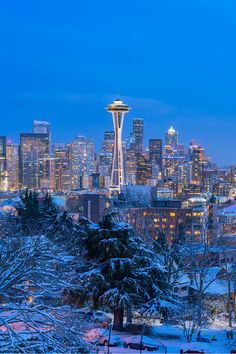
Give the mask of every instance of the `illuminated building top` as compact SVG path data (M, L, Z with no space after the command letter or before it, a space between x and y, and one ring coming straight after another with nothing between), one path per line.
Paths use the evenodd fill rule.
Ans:
M123 103L123 101L118 98L117 98L113 103L107 106L107 111L110 112L126 112L130 111L130 107L127 105Z

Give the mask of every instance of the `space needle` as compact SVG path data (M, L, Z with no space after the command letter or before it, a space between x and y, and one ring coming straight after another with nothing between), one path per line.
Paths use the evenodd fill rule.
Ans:
M114 102L107 106L107 111L112 113L115 136L114 150L112 170L111 179L111 189L120 192L120 186L125 184L124 171L123 157L122 142L122 131L125 113L130 112L130 107L122 102L118 97Z

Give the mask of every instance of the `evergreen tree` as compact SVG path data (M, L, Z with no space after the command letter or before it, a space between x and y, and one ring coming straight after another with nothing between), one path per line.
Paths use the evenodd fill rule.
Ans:
M162 265L165 270L164 276L167 287L172 294L173 288L176 283L179 279L180 273L183 269L183 264L182 260L184 244L185 236L183 227L180 223L176 237L172 239L172 241L169 245L167 242L165 233L162 231L159 232L158 237L153 243L153 249L156 253L161 265Z
M162 269L155 255L140 238L136 237L130 226L126 224L114 221L114 215L109 214L98 224L94 224L84 219L80 221L80 226L84 229L83 238L86 254L86 263L80 274L80 286L89 294L93 301L94 307L108 307L112 312L114 316L114 323L113 328L119 330L123 330L123 323L124 311L132 307L140 307L143 305L155 300L156 305L165 294L165 288L162 281L164 278Z
M19 203L18 208L18 214L21 218L22 231L27 235L37 234L40 230L41 229L40 216L40 211L39 207L38 196L36 192L34 192L26 190L25 193L20 195L21 203Z
M59 243L67 249L71 253L76 255L80 254L81 250L81 229L78 224L74 222L69 212L65 210L65 211L57 213L54 218L49 224L46 230L46 236L54 242Z
M55 204L51 195L47 192L44 197L41 205L40 206L40 215L42 223L46 227L55 221L57 217L58 211L58 209Z

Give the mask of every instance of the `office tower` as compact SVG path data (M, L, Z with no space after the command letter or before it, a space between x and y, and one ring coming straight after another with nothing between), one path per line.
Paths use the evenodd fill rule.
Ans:
M46 121L33 120L33 133L42 134L47 134L49 138L49 153L51 153L51 132L50 123Z
M71 189L81 189L81 183L82 177L91 175L94 171L94 144L92 140L83 136L78 136L74 141L74 142L70 144L70 167L71 185Z
M8 190L16 191L19 187L19 148L18 144L13 143L12 141L8 140L6 146L6 158L8 187Z
M126 148L125 163L125 168L126 184L131 185L135 185L136 183L137 162L137 154L135 150L131 148L127 149Z
M46 121L42 121L34 120L33 123L33 133L40 134L48 134L50 137L50 123Z
M236 185L236 166L232 166L230 169L229 173L228 174L227 178L231 184L232 183L234 185Z
M178 144L177 148L177 152L178 156L182 157L186 157L186 153L184 144Z
M132 145L137 154L138 153L142 154L144 151L144 123L143 119L139 118L134 118L133 120L133 124L132 141Z
M179 164L183 162L181 158L176 157L178 156L166 155L163 160L163 165L164 177L167 178L171 178L176 181L177 181L178 173L178 168Z
M150 162L155 161L161 170L162 166L162 140L160 139L149 139L149 160Z
M69 191L70 189L70 170L69 149L69 145L65 144L55 144L53 147L54 162L55 170L55 190L61 192Z
M115 135L114 131L106 131L104 134L104 139L102 143L102 152L99 154L98 158L99 162L98 167L98 172L103 176L111 176L114 147L115 139Z
M41 188L41 180L50 179L49 146L49 138L48 134L40 133L22 133L20 136L20 145L19 162L20 184L20 188L38 189Z
M6 191L8 188L7 183L7 179L6 162L6 136L0 136L0 191Z
M148 184L148 180L151 179L152 175L152 168L151 164L148 160L145 155L141 154L138 154L137 157L137 163L136 180L136 184L139 185L146 185Z
M119 99L116 99L112 104L108 105L107 110L112 113L113 122L115 135L115 142L114 149L113 162L111 178L111 188L120 191L120 186L125 184L124 171L123 153L122 144L122 131L125 113L129 112L130 108Z
M115 141L115 135L114 131L105 131L104 135L104 139L102 145L102 153L108 153L113 154Z
M165 136L165 145L169 145L173 150L177 150L178 144L178 132L174 130L174 129L171 125L171 127L167 132Z
M204 166L206 163L204 148L198 145L192 145L194 146L190 147L192 151L191 154L191 158L190 162L192 167L192 174L191 172L192 179L192 183L195 184L200 185L203 179L203 176Z

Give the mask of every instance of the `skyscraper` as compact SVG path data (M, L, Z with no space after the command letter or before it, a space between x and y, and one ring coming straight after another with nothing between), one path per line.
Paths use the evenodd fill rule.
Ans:
M47 134L49 139L49 154L51 151L51 130L50 123L46 121L33 120L33 133L42 134Z
M115 135L114 131L105 131L104 135L104 139L102 145L102 153L109 153L113 154L115 141Z
M50 179L50 167L49 158L50 160L49 151L49 138L48 134L40 133L22 133L20 136L20 148L19 161L20 183L20 188L27 188L32 189L36 188L37 189L41 187L40 182L41 179Z
M131 148L127 148L129 149L126 149L125 161L126 177L126 184L128 184L135 185L136 183L137 162L137 154L135 150Z
M165 136L165 145L169 145L173 150L177 150L178 144L178 132L174 130L175 129L171 126L169 130L167 132Z
M102 143L102 151L99 155L99 160L98 171L102 176L106 176L109 178L111 175L112 169L113 155L114 151L115 135L114 131L105 131L104 135L104 139Z
M6 190L8 189L7 185L7 181L6 164L6 136L0 136L0 190Z
M81 182L82 178L91 175L94 171L94 144L92 140L83 136L78 136L70 145L70 167L71 185L71 189L79 189L82 187Z
M69 145L65 144L55 144L53 147L54 158L55 174L55 190L60 192L69 191L70 189L70 170L69 149Z
M143 119L139 118L134 118L133 121L133 128L132 137L133 143L132 143L134 150L138 153L142 154L144 151L144 123Z
M195 144L193 145L191 144L189 149L190 153L191 176L191 177L193 185L194 184L200 185L203 179L204 164L205 165L206 165L205 152L204 148L199 145Z
M40 134L48 134L50 137L50 123L46 121L42 121L34 120L33 123L33 133Z
M162 166L162 140L160 139L149 139L149 160L150 162L155 161L161 170Z
M19 186L19 148L18 144L13 143L12 141L8 140L6 146L6 158L7 172L8 190L12 190L14 191L18 190Z
M137 163L136 180L136 184L139 185L146 185L148 184L148 180L151 179L152 175L152 168L151 164L148 160L144 154L138 154L137 157Z
M115 135L115 142L114 149L113 162L111 178L111 188L120 191L120 186L125 184L124 171L123 153L122 146L122 131L125 113L129 112L131 109L118 98L112 104L108 105L107 110L112 113L113 122Z

